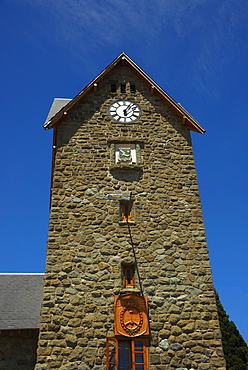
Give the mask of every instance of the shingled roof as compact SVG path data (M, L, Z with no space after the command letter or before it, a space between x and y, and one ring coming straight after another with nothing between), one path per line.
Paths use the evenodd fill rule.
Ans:
M53 118L62 108L63 108L73 99L67 99L55 98L53 101L52 105L49 112L45 122L45 126L47 121L48 123L52 117Z
M205 133L205 129L178 103L172 98L153 80L130 58L123 52L110 64L92 81L77 95L72 99L55 99L44 125L45 130L55 127L61 123L69 111L90 92L96 90L98 85L116 66L120 64L128 66L139 78L143 80L145 84L149 86L151 94L155 94L169 106L181 120L182 125L186 127L190 130L195 131L202 134Z
M10 274L0 274L0 330L13 329L34 329L39 328L40 320L40 312L42 299L44 274L40 273L30 273Z

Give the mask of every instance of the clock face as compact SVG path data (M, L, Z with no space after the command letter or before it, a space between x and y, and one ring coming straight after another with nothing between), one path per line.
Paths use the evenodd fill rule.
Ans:
M108 112L111 118L118 122L123 123L130 123L134 122L139 119L142 113L142 111L140 107L137 103L127 100L117 100L110 104L109 109L108 107Z

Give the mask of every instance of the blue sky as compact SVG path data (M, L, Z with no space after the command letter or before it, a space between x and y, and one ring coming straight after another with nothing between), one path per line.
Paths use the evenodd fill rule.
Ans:
M248 76L247 65L248 4L246 0L227 0L223 1L209 0L118 0L21 0L0 0L0 14L1 66L0 70L1 114L1 180L0 184L1 202L1 220L0 227L1 249L0 272L44 272L49 210L49 196L51 165L51 131L45 132L42 127L53 98L72 98L113 60L123 50L170 95L184 106L207 131L205 135L192 134L199 183L214 283L225 309L237 326L244 338L248 343L248 296L247 285L248 271L247 210L248 206L247 187L248 179L247 156L248 122L247 95Z

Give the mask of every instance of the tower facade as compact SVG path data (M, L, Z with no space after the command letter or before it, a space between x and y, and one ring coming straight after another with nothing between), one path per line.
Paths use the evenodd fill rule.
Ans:
M51 369L110 370L225 369L219 324L215 300L190 135L190 129L204 134L204 129L123 52L72 100L55 100L44 128L54 130L51 207L43 301L36 370Z

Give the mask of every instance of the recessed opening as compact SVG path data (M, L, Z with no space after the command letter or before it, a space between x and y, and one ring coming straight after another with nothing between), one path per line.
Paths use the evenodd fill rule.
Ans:
M134 282L134 271L135 273L134 265L123 265L123 279L124 287L134 287L135 283Z
M115 163L131 164L135 164L137 162L136 155L136 147L134 143L118 143L116 144L115 145Z
M130 92L134 94L135 92L136 94L136 88L135 84L130 84Z
M121 211L122 221L131 221L131 206L130 202L121 202Z
M114 93L116 92L117 88L116 89L116 84L111 84L111 92Z

